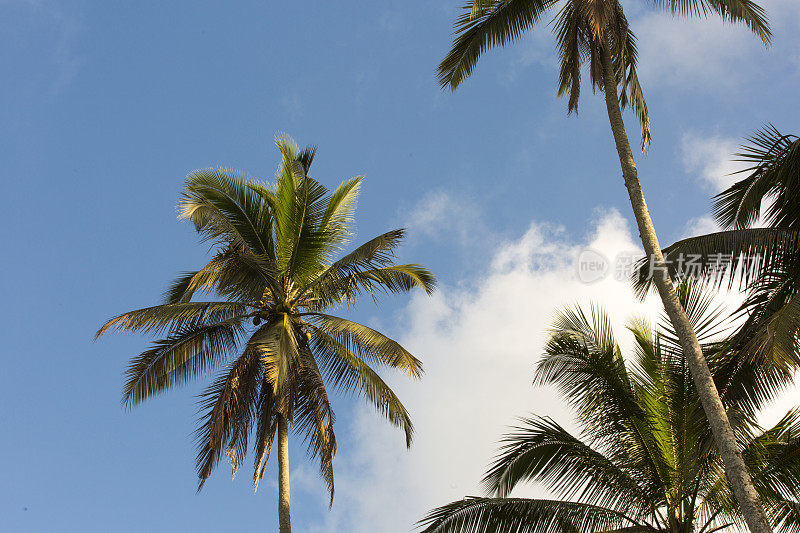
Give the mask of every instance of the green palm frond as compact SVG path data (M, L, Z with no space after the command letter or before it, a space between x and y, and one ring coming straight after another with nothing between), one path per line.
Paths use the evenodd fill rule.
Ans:
M744 453L750 467L759 486L768 486L772 495L787 498L793 496L800 485L800 411L796 408L789 412L773 426L751 440Z
M556 317L544 355L537 365L534 384L555 385L576 412L594 442L625 451L640 464L644 483L655 486L662 484L665 466L661 462L645 411L638 401L633 381L612 332L610 320L605 313L593 307L590 320L581 309L565 310Z
M544 355L537 365L534 384L555 385L568 402L576 409L579 417L594 430L599 437L605 434L613 435L623 421L641 415L641 410L636 403L632 384L619 349L613 337L609 317L593 307L591 317L587 317L581 309L566 309L557 316L551 331L551 336L545 346Z
M800 212L796 200L800 177L800 139L796 135L784 134L772 125L768 124L748 138L740 153L734 155L735 160L751 166L739 172L747 176L716 196L714 208L715 218L726 228L744 228L752 226L759 218L765 199L771 199L764 217L771 227L800 229Z
M323 376L336 388L344 392L351 392L364 397L391 423L405 432L406 444L409 448L413 438L414 427L408 412L394 392L390 388L370 366L323 331L317 329L311 339L312 350L318 354L318 359Z
M436 283L435 278L431 272L419 264L400 264L357 271L342 277L334 275L328 275L324 280L319 278L312 288L315 296L310 302L309 309L315 309L326 308L342 302L352 305L362 294L367 293L375 302L380 295L393 293L395 294L409 292L415 288L420 287L428 294L432 294L435 289Z
M322 375L312 354L307 348L303 353L303 365L298 377L298 385L297 404L295 412L295 431L304 437L306 442L308 456L319 459L320 473L327 486L331 506L334 496L333 458L336 452L336 438L334 430L335 416L330 403Z
M279 294L285 289L279 284L275 261L265 255L257 255L239 246L227 246L217 252L206 265L187 280L188 273L176 279L167 291L168 303L191 300L196 293L217 294L237 301L258 301L266 289L273 294Z
M582 502L609 508L625 508L632 517L642 515L647 510L639 508L643 502L653 503L658 494L648 494L643 490L639 480L632 478L630 473L599 452L572 435L550 418L535 417L521 420L524 424L502 438L500 452L482 481L488 491L500 497L507 497L519 483L530 481L541 482L563 499L570 499L579 493Z
M343 182L330 196L323 215L319 225L319 230L330 234L334 240L344 243L343 239L350 237L351 228L354 222L354 213L360 189L360 185L363 178L360 176Z
M353 321L329 315L318 313L311 313L308 318L314 322L315 332L322 332L346 350L356 354L367 362L398 370L415 379L421 378L423 372L422 362L395 341L373 329Z
M186 302L167 304L127 312L110 319L95 333L95 339L111 331L122 332L120 331L146 333L160 335L167 331L175 331L190 325L210 324L244 317L248 310L246 305L235 302L226 302Z
M641 524L623 514L600 507L577 503L551 500L512 498L487 498L469 497L432 510L420 523L424 528L424 533L493 533L501 531L520 533L569 533L584 531L627 531L631 533L657 533L657 529Z
M351 304L363 291L373 295L388 292L406 292L417 286L421 287L430 294L435 287L435 277L424 267L414 264L394 265L394 250L400 243L404 235L404 230L393 230L368 241L326 268L311 281L297 292L296 301L308 296L313 299L315 307L321 306L326 307L344 300Z
M167 304L173 304L192 300L195 291L191 288L194 280L200 271L188 271L182 273L170 282L163 295L163 301Z
M674 14L679 14L684 16L705 17L714 13L727 23L743 23L768 46L771 42L772 36L765 9L752 0L651 0L655 5L669 10Z
M278 416L277 418L276 400L274 395L272 386L264 380L261 385L261 389L256 408L257 418L254 436L255 440L255 459L253 481L254 491L257 491L259 483L263 476L269 457L277 430Z
M800 532L800 503L793 501L781 501L775 503L769 510L769 515L773 523L775 523L779 531L787 533L796 533Z
M455 22L455 37L450 51L440 64L438 70L439 81L442 87L449 87L454 91L466 77L470 76L481 54L490 48L501 46L516 40L526 31L539 21L541 17L558 0L483 0L478 2L467 2L463 8L463 13Z
M179 218L191 220L199 233L207 240L215 243L238 244L246 247L256 254L263 254L269 257L273 256L274 244L271 239L269 211L261 208L262 198L247 186L248 179L229 170L219 169L203 169L192 172L187 178L185 191L179 204Z
M791 268L791 264L796 260L800 246L800 232L795 230L770 228L751 228L718 232L685 239L677 242L662 251L671 276L679 279L687 277L701 278L713 282L718 286L725 284L731 286L736 282L741 287L746 287L754 281L777 270L781 271ZM652 285L650 262L645 258L637 264L632 280L639 295L643 296Z
M184 383L188 380L216 367L224 361L237 347L237 343L242 331L240 320L233 318L214 324L186 325L181 327L164 339L152 342L152 348L133 358L125 373L126 381L123 390L123 403L130 406L138 403L175 385Z
M222 373L215 382L207 388L200 398L201 409L205 411L200 426L196 432L197 446L196 466L199 480L198 491L201 490L223 453L229 454L233 477L247 451L248 437L256 411L257 401L260 395L262 368L261 362L256 350L249 348L233 363L228 371Z

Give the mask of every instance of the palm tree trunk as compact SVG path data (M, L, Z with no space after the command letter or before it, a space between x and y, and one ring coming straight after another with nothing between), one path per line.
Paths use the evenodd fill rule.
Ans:
M646 254L652 258L653 272L653 278L664 307L679 338L704 410L711 427L717 448L722 457L727 476L749 529L754 533L771 533L772 530L740 451L726 412L695 333L674 289L672 282L664 267L664 260L638 177L638 173L624 125L617 90L617 81L606 41L602 54L604 90L607 111L618 153L624 180L637 223L641 240Z
M290 510L290 489L289 466L288 431L288 424L286 419L282 415L278 415L278 450L279 472L279 486L278 507L279 529L280 533L291 533Z

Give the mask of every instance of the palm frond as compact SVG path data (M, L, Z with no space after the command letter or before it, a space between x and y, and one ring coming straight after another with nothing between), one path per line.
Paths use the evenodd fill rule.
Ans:
M271 384L264 380L260 388L261 389L256 408L258 418L256 423L255 440L255 458L253 482L254 487L254 491L257 491L259 483L263 476L269 457L277 430L277 425L278 419L277 415L276 402Z
M414 430L410 415L397 396L391 389L370 366L323 331L316 329L310 340L312 349L317 354L323 376L330 382L333 387L345 392L349 392L364 396L390 423L404 430L407 447L411 445Z
M330 403L322 375L311 352L307 348L302 352L303 364L299 373L297 386L298 390L295 412L295 431L303 436L307 445L307 452L310 457L318 459L320 468L320 473L326 483L330 499L329 504L333 503L334 491L333 459L336 452L336 439L333 426L336 419Z
M726 283L729 287L736 283L741 287L745 287L760 277L775 271L790 268L795 261L800 247L800 232L788 229L764 228L756 228L718 232L685 239L677 242L663 250L664 258L670 276L677 279L686 278L698 278L710 281L718 286ZM639 296L643 296L652 284L652 261L644 257L636 266L632 280Z
M217 243L235 243L246 247L254 253L274 257L274 244L272 240L272 228L271 217L261 197L247 185L248 179L229 170L219 169L202 169L193 172L187 177L185 191L179 203L179 218L192 220L197 231L207 240Z
M127 405L135 405L162 391L175 385L184 383L189 379L216 367L225 360L230 353L236 350L238 339L242 332L240 320L234 318L213 324L189 325L183 326L164 339L152 342L152 348L132 359L125 373L126 381L123 390L123 403Z
M469 497L432 510L420 523L425 528L423 533L493 533L501 531L520 533L572 533L576 531L610 531L624 529L633 533L656 533L656 529L638 524L624 514L600 507L577 503L542 499L500 498L487 498Z
M772 37L766 12L759 4L752 0L652 0L653 4L659 7L668 9L674 15L698 17L705 17L713 13L721 17L725 22L734 23L743 23L767 45L769 45Z
M531 28L557 0L483 0L476 2L466 2L463 13L455 22L455 36L451 49L438 67L438 78L442 87L449 86L454 91L465 78L470 76L481 54L490 48L502 46L519 38L523 32Z
M516 428L501 441L501 450L483 480L484 486L492 493L500 497L507 497L520 482L539 481L567 501L579 493L581 502L613 509L624 508L630 516L640 516L654 504L656 495L648 492L618 464L573 436L550 418L534 417L522 420L523 425Z
M714 200L714 216L722 226L731 229L739 229L752 226L758 220L766 200L770 200L765 217L768 224L773 227L800 229L800 210L797 206L797 198L800 194L800 140L796 135L783 134L772 125L768 124L748 138L740 153L735 154L735 160L751 166L738 172L747 176L716 196Z
M315 332L321 331L345 349L356 354L367 362L399 370L413 378L419 379L423 374L422 362L404 348L397 342L375 330L359 323L338 317L319 313L309 314L309 319L313 321Z
M344 238L349 237L354 220L354 213L360 188L362 177L360 176L341 183L337 190L333 192L330 197L319 225L319 230L334 235L337 241L343 241Z
M200 491L224 452L229 455L233 477L247 452L248 436L256 414L257 402L260 395L262 367L257 351L249 346L240 357L207 388L200 398L200 406L205 413L202 417L202 422L196 432L197 448L196 466L199 479L198 491Z
M127 312L110 319L95 333L95 339L111 331L150 333L160 335L167 331L175 331L191 324L211 324L232 319L243 318L247 312L248 306L235 302L186 302L166 304Z

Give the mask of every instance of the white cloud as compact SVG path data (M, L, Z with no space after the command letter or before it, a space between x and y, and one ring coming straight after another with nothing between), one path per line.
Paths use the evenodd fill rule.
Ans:
M707 214L696 218L690 219L687 223L685 227L684 233L681 238L687 238L721 231L719 224L714 219L712 215Z
M440 190L436 190L428 193L410 208L404 209L398 214L402 224L408 231L410 243L425 239L437 241L445 239L462 247L491 245L496 238L488 229L483 221L482 210L476 202L464 196L455 196L451 193Z
M745 176L735 173L747 166L732 160L741 143L735 139L726 137L716 136L705 137L693 132L683 134L681 141L681 153L684 165L687 171L696 176L700 182L709 187L716 193L726 189Z

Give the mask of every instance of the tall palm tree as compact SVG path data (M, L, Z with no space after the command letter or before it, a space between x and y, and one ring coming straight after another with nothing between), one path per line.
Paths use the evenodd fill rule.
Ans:
M436 281L430 272L418 264L394 264L394 251L403 237L403 230L393 230L368 241L334 262L349 239L361 177L345 181L332 193L308 175L315 148L299 151L290 139L277 139L282 158L274 187L217 168L191 172L179 205L179 218L190 220L204 241L212 242L217 251L203 269L183 274L170 285L163 304L118 315L100 328L97 337L111 330L151 333L160 336L147 351L131 359L122 401L131 407L171 387L217 369L222 369L200 398L205 411L197 430L197 468L200 490L224 452L229 457L234 476L251 442L255 453L253 482L257 489L276 436L278 441L279 521L281 533L290 533L288 438L290 428L307 443L309 455L317 458L332 501L334 496L333 459L336 449L334 415L326 387L362 396L393 424L404 430L407 446L411 444L413 428L408 411L373 367L390 367L417 379L422 375L422 363L395 341L366 326L329 313L342 305L352 305L360 294L401 293L420 286L430 294ZM217 301L192 301L196 294L216 295Z
M455 23L456 35L451 49L438 68L441 85L455 90L463 80L471 74L481 54L490 47L501 46L515 40L532 27L548 12L555 11L554 28L560 62L558 95L569 95L568 111L576 110L579 98L581 67L587 63L591 86L603 93L624 180L645 252L652 259L658 273L653 279L659 295L684 347L692 373L737 499L753 532L763 533L771 530L742 457L729 421L697 339L679 302L671 280L664 274L662 254L639 180L637 169L622 117L622 110L628 104L640 119L642 149L646 150L650 139L648 112L636 71L637 61L636 41L619 0L470 0L465 7L465 12ZM700 15L715 14L727 21L744 23L766 44L770 43L771 35L764 10L752 0L647 0L647 4L681 15Z
M726 231L684 239L662 250L673 277L699 277L717 284L740 282L740 287L749 291L741 310L748 315L737 336L738 343L755 358L777 365L792 367L800 366L798 357L800 322L800 137L782 133L772 125L767 125L751 136L741 152L733 157L749 166L741 171L745 177L715 197L715 218ZM650 285L641 266L636 281L642 291ZM763 212L767 228L754 227Z
M581 433L576 436L550 418L532 416L503 439L501 450L483 480L490 497L469 497L435 509L423 520L426 533L485 533L503 531L522 533L669 533L711 532L742 524L741 512L736 506L678 339L668 322L654 330L641 320L631 322L635 352L624 358L606 315L594 308L588 316L579 309L565 311L559 315L536 371L536 383L555 385L576 411ZM681 300L698 335L731 416L735 435L744 448L744 457L777 531L790 532L800 531L800 503L795 489L800 483L800 410L789 411L775 426L763 431L754 421L759 408L787 381L784 376L756 374L753 364L727 352L730 344L711 341L722 315L700 291L685 284L679 287ZM508 497L514 488L525 482L533 482L554 494L552 500Z

